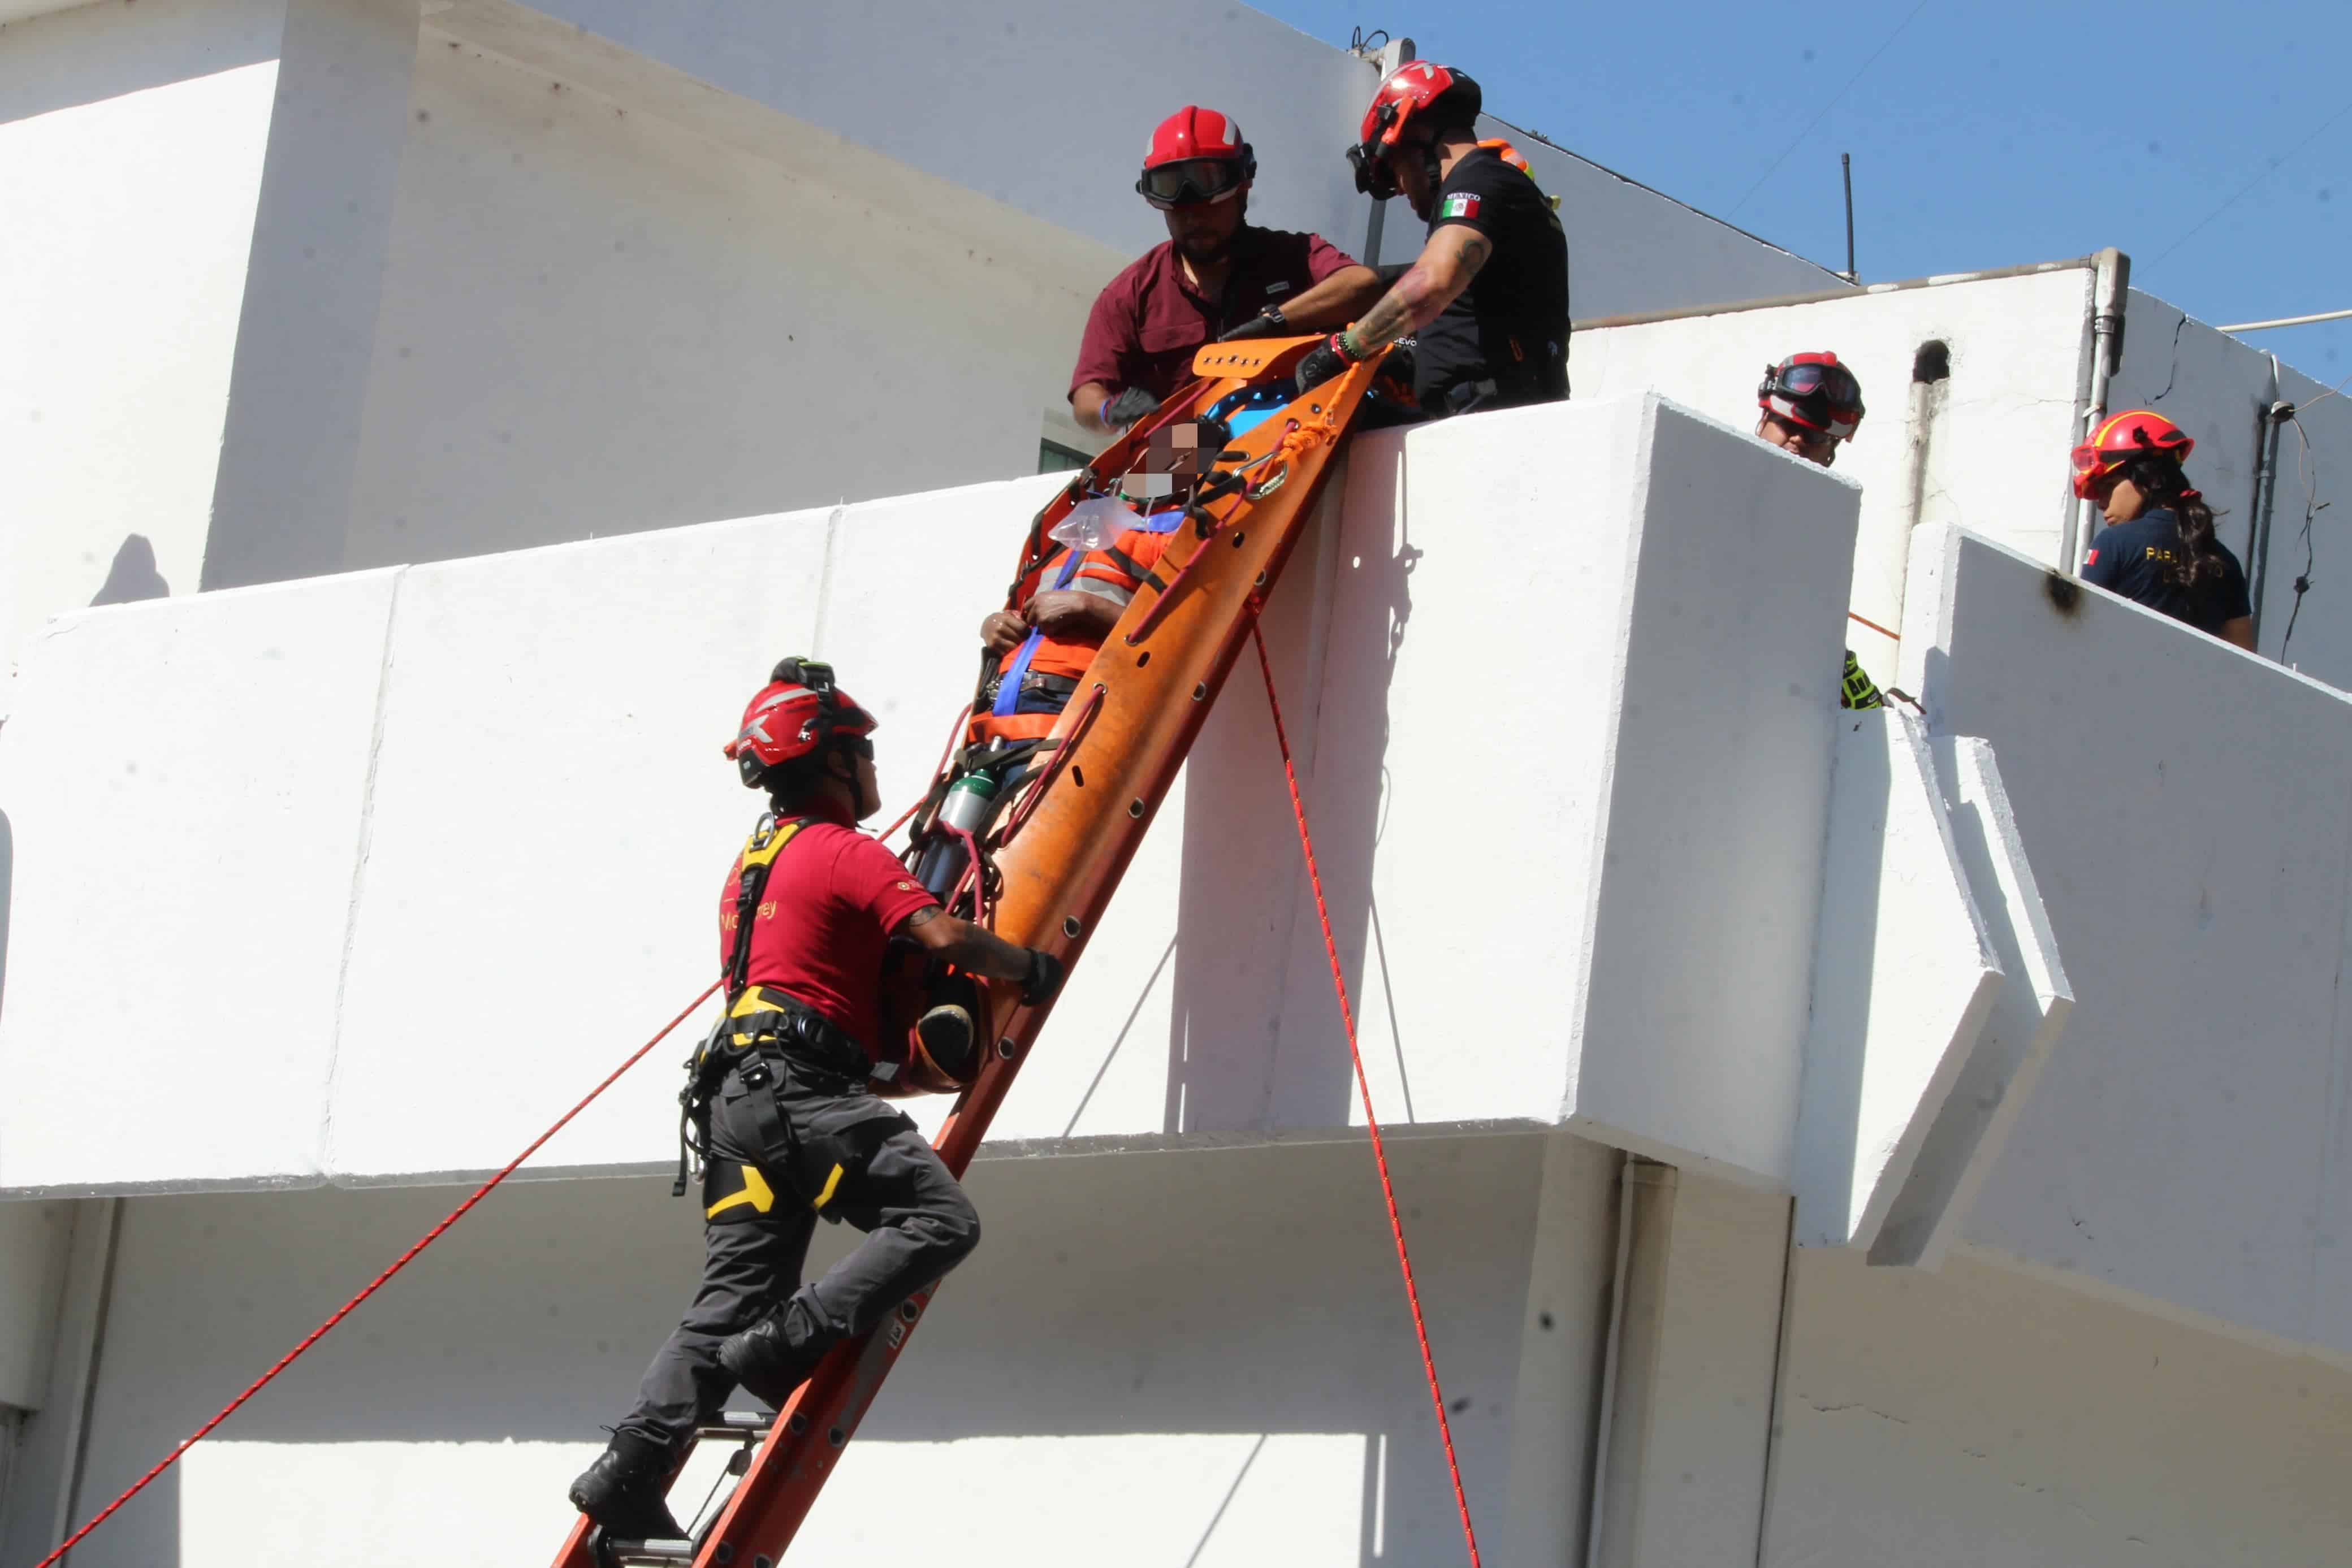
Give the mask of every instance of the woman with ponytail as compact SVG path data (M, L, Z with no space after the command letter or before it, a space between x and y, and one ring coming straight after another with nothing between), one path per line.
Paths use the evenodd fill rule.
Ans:
M2133 410L2108 417L2073 454L2074 495L2100 504L2106 525L2085 558L2083 579L2252 652L2252 626L2245 575L2238 559L2215 536L2215 513L2187 479L2182 465L2195 443L2175 424L2151 410Z

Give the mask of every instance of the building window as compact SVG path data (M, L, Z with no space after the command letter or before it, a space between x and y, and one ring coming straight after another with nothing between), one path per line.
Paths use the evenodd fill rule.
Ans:
M1042 474L1076 471L1087 465L1091 461L1091 455L1061 444L1049 439L1041 439L1037 472Z

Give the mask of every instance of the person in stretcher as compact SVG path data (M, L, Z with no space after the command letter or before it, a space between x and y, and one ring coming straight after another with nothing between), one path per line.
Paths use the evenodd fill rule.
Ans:
M1039 754L1095 657L1139 590L1154 577L1171 536L1186 518L1179 499L1213 465L1213 455L1244 420L1226 425L1186 421L1152 432L1131 471L1076 505L1049 533L1034 527L1004 607L988 613L979 625L983 665L960 766L917 813L914 838L924 845L914 858L916 879L940 899L949 898L970 859L958 832L980 840L1039 759Z

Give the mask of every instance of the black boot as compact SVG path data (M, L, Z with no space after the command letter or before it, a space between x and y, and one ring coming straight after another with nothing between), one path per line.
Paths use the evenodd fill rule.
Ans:
M817 1325L796 1297L781 1309L721 1343L718 1354L722 1366L745 1390L779 1410L814 1370L839 1335Z
M678 1540L684 1533L667 1505L666 1493L671 1469L671 1456L667 1448L627 1433L616 1432L604 1453L570 1486L569 1500L612 1538L625 1540Z

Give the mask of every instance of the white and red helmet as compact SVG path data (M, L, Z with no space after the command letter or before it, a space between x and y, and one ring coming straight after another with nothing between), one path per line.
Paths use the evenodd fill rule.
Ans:
M1136 190L1159 208L1223 201L1246 189L1257 172L1255 154L1237 124L1222 111L1188 105L1162 120L1151 134Z
M1482 110L1483 94L1468 73L1432 61L1413 61L1401 67L1381 82L1360 123L1359 143L1348 150L1358 191L1381 201L1399 193L1391 160L1411 125L1419 120L1447 126L1472 127Z
M1797 353L1767 369L1758 391L1759 407L1768 414L1835 440L1851 440L1865 413L1857 376L1830 351Z
M736 737L723 747L724 755L737 762L746 786L761 788L768 769L814 755L837 740L867 737L877 727L876 718L835 685L831 665L795 657L779 662L766 684L746 707Z

